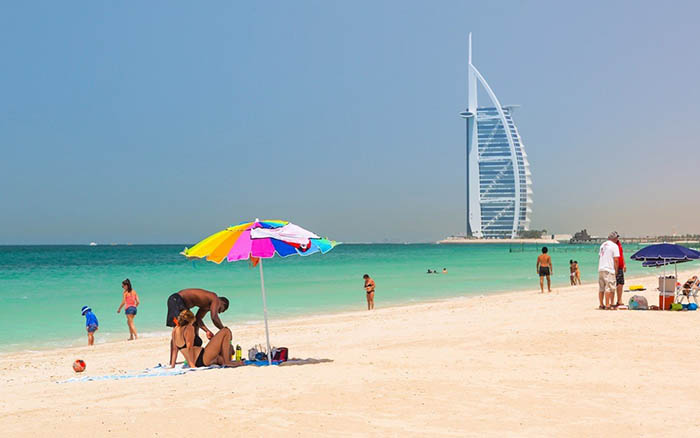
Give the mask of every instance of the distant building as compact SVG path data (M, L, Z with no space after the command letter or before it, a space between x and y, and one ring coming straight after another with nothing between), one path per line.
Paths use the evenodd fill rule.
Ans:
M589 235L586 229L584 229L580 231L575 233L571 239L571 242L590 242L594 240L595 238Z
M551 236L553 239L558 241L561 242L568 242L574 237L570 234L555 234Z
M529 230L532 199L531 174L521 138L512 117L513 106L502 106L486 81L472 63L471 34L469 40L468 85L468 105L467 110L459 114L466 119L467 131L467 236L479 238L516 238L519 232ZM477 107L477 80L483 87L491 100L491 106Z

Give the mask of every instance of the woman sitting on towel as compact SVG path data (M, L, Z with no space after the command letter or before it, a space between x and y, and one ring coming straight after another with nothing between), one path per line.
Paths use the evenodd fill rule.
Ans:
M231 343L232 335L230 329L225 327L215 334L204 348L195 345L195 331L194 327L195 317L193 313L188 309L181 311L177 319L177 326L173 329L171 343L172 341L176 348L171 356L170 364L171 368L175 366L178 351L182 353L190 367L202 367L216 364L219 365L232 367L242 365L240 361L237 362L231 361L232 349Z

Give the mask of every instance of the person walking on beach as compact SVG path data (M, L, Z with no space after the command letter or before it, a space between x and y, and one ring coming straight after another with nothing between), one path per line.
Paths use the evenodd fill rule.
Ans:
M130 336L128 340L133 340L137 339L137 332L134 325L134 318L137 313L137 308L140 303L138 295L132 288L131 281L127 278L122 282L123 292L123 299L117 311L118 314L124 306L125 309L125 313Z
M88 345L90 346L94 345L94 333L99 329L99 323L97 318L89 306L83 306L81 310L81 314L86 317L86 328L88 339Z
M551 281L550 276L553 275L553 268L551 258L548 254L548 248L543 246L542 250L542 254L538 256L537 260L536 269L539 276L540 285L541 293L544 293L543 287L544 277L546 277L548 289L548 292L551 292Z
M367 274L363 274L364 284L364 288L366 292L366 295L368 310L374 310L375 281Z
M219 313L225 312L229 306L229 300L224 297L219 297L216 293L201 289L192 288L181 290L171 295L167 301L167 307L166 326L176 328L178 317L183 310L187 310L197 306L196 320L193 325L195 332L195 345L201 346L202 342L198 335L198 331L200 328L205 331L208 339L212 339L214 335L206 326L203 321L204 317L208 312L214 325L221 331L224 327L219 317ZM175 347L171 341L171 357Z
M619 261L618 266L616 270L616 278L617 298L615 306L616 307L623 305L622 298L623 289L625 281L624 276L625 271L626 273L626 265L624 259L623 250L621 242L618 236L615 240L616 245L618 246L619 252Z
M599 309L609 310L614 309L613 304L613 300L616 288L616 273L618 269L619 257L619 248L615 242L618 237L617 232L613 231L608 235L608 239L600 245L599 254Z

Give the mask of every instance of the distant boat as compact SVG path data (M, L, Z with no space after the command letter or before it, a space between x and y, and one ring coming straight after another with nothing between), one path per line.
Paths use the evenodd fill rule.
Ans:
M89 246L96 246L99 245L95 242L91 242L90 241Z

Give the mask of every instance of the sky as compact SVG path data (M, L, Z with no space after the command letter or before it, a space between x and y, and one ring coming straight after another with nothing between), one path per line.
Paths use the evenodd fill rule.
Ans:
M698 2L591 1L584 3L550 1L454 2L370 1L224 2L155 1L147 2L6 2L0 9L0 244L123 243L192 243L227 226L258 217L286 219L327 237L347 242L427 242L465 231L465 125L458 115L467 105L467 33L473 32L473 61L503 104L521 104L514 115L531 164L534 203L531 228L569 234L586 227L594 235L614 229L626 236L700 232L699 139L700 102Z

